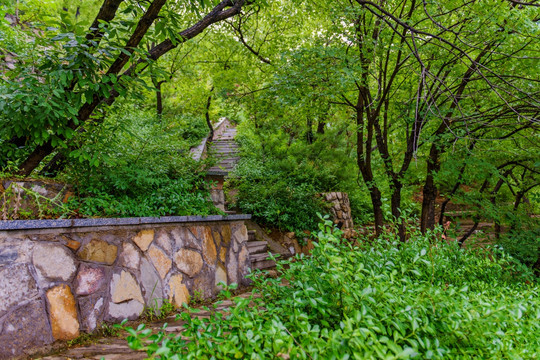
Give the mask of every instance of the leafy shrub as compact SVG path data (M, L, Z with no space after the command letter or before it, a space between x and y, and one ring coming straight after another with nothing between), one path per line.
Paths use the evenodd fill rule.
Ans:
M209 319L191 318L188 312L181 313L185 330L180 336L163 331L153 335L142 326L136 330L128 328L128 343L133 348L142 348L145 340L150 342L146 349L149 356L164 359L298 358L303 359L428 359L471 358L494 359L508 358L517 359L536 359L540 341L537 335L540 330L540 289L528 269L504 253L494 250L462 250L454 243L434 242L438 235L411 234L414 241L400 244L392 235L354 247L340 239L339 231L332 231L330 222L326 221L318 235L319 239L311 256L278 265L289 285L283 287L280 279L265 279L255 276L256 290L262 296L235 299L236 306L226 314L215 313Z
M282 168L283 164L259 161L250 158L240 161L234 173L234 177L228 186L238 190L236 205L242 212L252 214L257 221L291 231L313 230L316 226L317 213L325 211L324 202L316 196L319 190L313 180L306 176L311 166L302 162L292 169Z
M524 263L533 266L537 261L539 256L540 242L540 228L536 222L537 228L514 230L502 235L498 243L500 244L503 250Z
M82 215L89 216L131 216L202 215L214 214L218 211L211 203L208 190L209 186L204 180L204 173L200 164L191 160L188 153L190 146L198 142L205 132L195 118L158 119L152 112L135 108L121 109L110 117L99 131L89 131L81 141L82 145L80 150L76 150L68 171L71 176L68 180L75 184L79 193L79 198L73 199L70 206Z

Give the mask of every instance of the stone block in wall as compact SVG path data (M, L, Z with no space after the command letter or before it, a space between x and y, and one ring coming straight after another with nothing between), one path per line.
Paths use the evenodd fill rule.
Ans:
M9 359L22 354L25 350L49 344L54 341L45 309L44 302L39 298L23 305L4 317L0 323L0 359Z
M16 306L31 299L39 297L39 292L36 283L29 270L28 265L24 264L15 264L0 269L0 316L4 315L7 311Z
M49 305L50 322L52 330L52 334L55 340L70 340L79 336L79 323L77 314L75 298L74 297L69 286L62 284L48 290L46 294Z
M201 255L196 251L188 249L181 249L175 253L174 258L175 264L178 269L190 277L196 276L201 270L203 266L203 260Z
M155 309L159 309L162 305L164 296L162 281L163 277L161 277L149 261L144 258L141 263L140 274L140 283L143 290L145 302L146 302L147 306Z
M144 229L146 230L142 230L133 238L133 242L143 251L146 251L154 239L154 230L152 229Z
M132 244L128 242L124 242L122 245L122 251L120 255L120 265L135 270L139 268L140 260L141 257L136 247Z
M117 255L118 249L116 245L110 244L103 240L93 239L87 244L82 247L78 254L79 258L86 261L91 261L105 263L109 265L112 265L116 259Z
M148 256L152 262L155 268L158 272L161 279L164 279L171 269L172 267L172 261L166 253L165 253L156 246L152 245L149 249L147 253Z
M216 246L213 239L211 227L205 227L203 234L203 257L207 264L213 267L216 263L217 259L217 253Z
M105 299L103 294L98 294L91 296L80 297L78 300L81 317L81 330L91 332L95 330L99 324L103 321L105 304Z
M183 277L181 274L177 274L170 277L169 283L169 301L177 308L181 308L185 302L185 304L189 304L190 297L189 292L186 285L182 283Z
M158 231L156 235L155 234L156 239L155 241L158 246L165 251L167 255L172 255L172 246L175 242L174 240L169 234L167 230L163 229L163 230Z
M171 234L174 240L175 246L178 248L183 248L185 247L194 249L201 250L201 246L197 238L199 233L198 228L199 227L193 226L191 227L184 227L176 228L171 231Z
M144 299L142 295L140 287L133 275L123 269L119 274L113 274L110 289L111 294L111 298L114 303L121 303L130 300L136 300L143 304L145 303Z
M111 300L108 305L108 312L105 320L120 321L126 318L132 320L137 319L144 310L145 302L139 285L136 281L132 274L124 270L119 274L113 274L112 280L110 286Z
M132 300L117 304L111 301L108 305L108 311L105 320L108 321L119 322L125 319L134 320L140 316L144 310L144 304L143 304L136 300Z
M69 281L75 273L77 269L75 261L70 251L63 247L64 246L49 244L37 244L34 246L32 260L35 267L43 277L53 280Z
M82 263L79 268L75 281L75 293L78 295L89 295L106 289L107 279L107 270L104 266L91 265Z
M220 283L227 285L229 284L228 279L227 272L224 267L224 266L220 264L216 267L215 272L215 289L218 293L220 291L224 288L223 287Z

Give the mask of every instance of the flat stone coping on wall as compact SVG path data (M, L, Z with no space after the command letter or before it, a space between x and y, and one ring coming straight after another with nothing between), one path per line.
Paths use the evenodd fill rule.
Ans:
M232 215L189 216L142 217L128 218L105 218L83 219L69 219L47 220L6 220L0 221L0 231L13 230L45 229L56 228L73 228L86 227L109 226L122 226L129 225L152 224L186 223L199 222L239 221L252 219L250 214L234 214Z

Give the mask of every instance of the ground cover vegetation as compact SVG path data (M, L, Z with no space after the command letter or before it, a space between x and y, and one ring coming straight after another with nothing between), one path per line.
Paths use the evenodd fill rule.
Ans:
M146 349L149 357L164 359L226 359L239 358L262 359L463 359L475 358L490 359L512 358L519 359L535 359L540 342L537 336L540 316L539 287L533 274L518 261L496 249L463 250L454 242L445 242L437 232L422 234L418 228L410 234L413 241L401 243L398 236L390 231L376 240L362 239L355 245L343 240L331 221L326 220L321 226L312 256L281 263L278 267L285 281L254 276L256 297L235 299L235 305L225 314L217 312L208 319L191 318L188 310L177 316L185 320L185 331L180 334L163 331L153 335L142 326L137 329L128 328L128 342L133 349Z

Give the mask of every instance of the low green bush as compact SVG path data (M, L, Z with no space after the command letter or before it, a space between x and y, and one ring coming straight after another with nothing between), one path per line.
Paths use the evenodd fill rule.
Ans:
M204 164L193 161L189 154L190 147L199 142L206 132L203 120L188 116L171 118L159 118L150 110L146 110L131 106L117 109L108 119L100 131L89 131L81 136L82 145L69 162L67 181L75 185L78 195L72 198L69 207L82 216L120 216L210 215L218 212L210 200L209 189L210 185L204 181Z
M186 322L182 334L172 334L165 331L153 334L142 326L135 330L127 327L129 345L135 349L145 348L150 357L164 359L469 359L536 359L540 345L540 288L531 272L518 261L495 249L466 250L440 240L440 234L413 233L409 242L401 244L392 234L373 241L366 240L355 247L341 239L340 232L331 228L331 222L327 221L321 226L312 256L281 263L277 266L289 284L284 287L281 279L266 279L254 276L255 288L261 297L237 298L235 307L225 314L217 312L208 319L193 317L186 311L179 316Z

